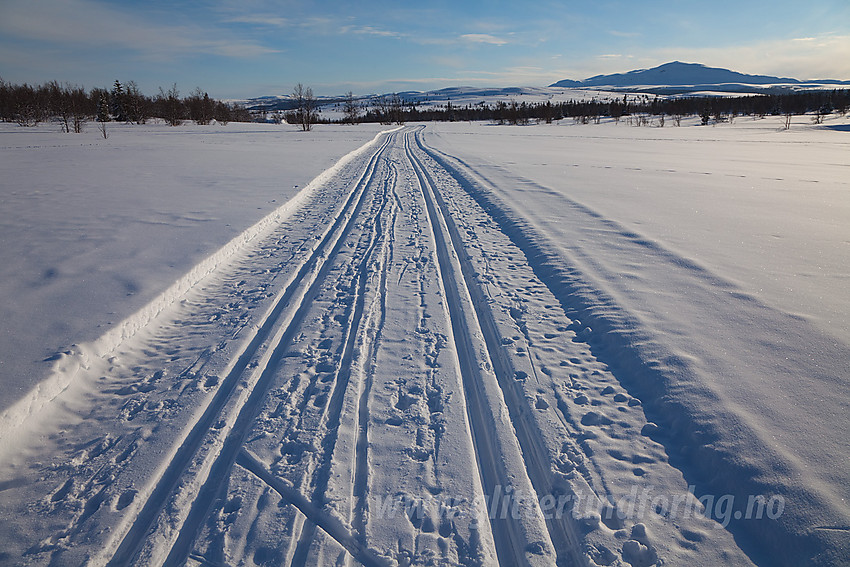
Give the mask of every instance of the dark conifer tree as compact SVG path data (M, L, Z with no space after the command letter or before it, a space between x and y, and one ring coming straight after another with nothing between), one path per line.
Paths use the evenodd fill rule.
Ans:
M110 112L115 121L122 122L128 122L127 114L125 110L125 93L122 84L116 79L114 83L112 91L110 94Z

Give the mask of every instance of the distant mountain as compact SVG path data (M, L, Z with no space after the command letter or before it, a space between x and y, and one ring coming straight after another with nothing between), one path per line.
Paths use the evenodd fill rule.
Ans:
M460 86L428 91L407 91L395 93L364 95L356 97L357 101L365 107L371 106L378 98L397 95L407 104L415 104L422 107L445 104L449 102L455 105L473 105L483 103L493 104L497 101L521 99L530 103L539 103L548 100L567 100L571 97L548 87L519 87L489 88ZM290 95L271 95L237 101L253 111L288 111L298 107ZM345 101L343 96L320 97L316 100L324 112Z
M848 84L848 81L822 80L806 82L795 79L761 75L752 75L740 73L726 69L709 67L699 64L674 61L649 69L636 70L625 73L595 76L580 81L565 79L549 86L556 87L578 88L599 87L651 87L655 86L676 87L706 87L714 85L773 85L782 84L787 85L816 84Z
M850 81L826 80L810 81L762 75L749 75L725 69L675 61L652 68L617 74L599 75L583 80L561 80L547 87L481 87L459 86L427 91L409 91L394 93L408 104L415 104L421 108L451 104L457 106L485 104L494 104L500 101L511 101L537 103L583 100L625 92L656 94L664 96L690 95L717 96L724 94L748 94L783 93L828 87L846 88ZM252 111L288 111L297 107L290 94L260 97L239 101ZM345 96L319 96L316 101L327 117L340 112ZM378 98L392 95L373 94L357 96L357 101L365 108L373 105Z

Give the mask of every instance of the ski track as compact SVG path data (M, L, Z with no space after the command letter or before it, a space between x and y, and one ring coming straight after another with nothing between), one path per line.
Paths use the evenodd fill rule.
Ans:
M311 300L326 277L333 258L338 252L361 207L366 188L371 181L377 159L387 146L391 137L386 141L370 159L363 177L355 186L343 208L343 212L336 220L322 239L320 245L303 265L291 287L287 289L279 305L287 305L299 291L301 296L292 304L298 306L291 315L282 319L281 331L273 340L273 347L269 346L270 355L258 366L262 371L248 398L238 411L238 415L231 431L211 466L209 475L200 489L181 530L164 563L168 565L178 565L184 562L198 530L208 512L242 445L260 404L266 396L269 382L279 361L306 313ZM204 432L209 429L208 422L198 424ZM126 559L120 556L120 547L116 564L122 564ZM344 385L335 391L332 402L338 398L337 392L344 390ZM332 249L324 256L327 246ZM138 545L130 538L131 545ZM249 346L248 355L253 350ZM259 342L264 338L258 336Z
M81 365L74 378L14 429L22 449L9 455L0 472L0 504L17 518L0 528L7 549L0 554L2 564L179 565L556 565L751 564L727 531L701 515L673 518L651 511L638 517L621 509L631 490L652 488L689 497L681 472L669 464L664 447L649 437L653 425L610 367L592 353L582 323L570 318L557 293L536 275L532 248L521 249L439 153L424 144L421 126L390 131L327 174L297 208L179 293L180 300L138 323L138 329ZM546 501L566 502L554 515Z
M667 446L667 452L693 486L697 497L721 495L743 503L754 495L790 495L811 505L818 512L790 506L776 518L750 518L740 509L730 518L728 528L753 561L764 565L841 564L847 552L847 539L818 531L817 521L848 522L847 510L837 485L821 481L805 461L822 456L825 445L819 442L787 451L782 442L763 433L756 407L778 407L782 402L804 409L811 398L822 415L842 415L802 382L796 394L779 393L772 402L729 399L709 384L691 379L694 364L704 357L715 376L736 376L724 368L723 362L695 349L696 357L673 353L647 332L640 320L616 301L623 289L609 284L620 276L604 260L583 252L581 246L562 246L572 240L565 232L541 229L533 217L523 217L502 200L503 190L515 184L539 187L526 179L508 173L502 178L475 169L461 159L432 149L434 157L460 181L468 195L496 218L501 229L528 254L535 271L560 300L566 313L575 319L575 330L585 337L597 355L608 359L631 394L645 401L647 414L654 420L647 434ZM748 353L753 370L766 374L813 375L827 384L830 397L842 405L844 398L834 393L845 388L840 372L826 364L808 368L813 352L827 361L846 360L846 350L833 340L811 341L820 334L795 315L773 308L702 265L628 229L584 205L566 198L569 208L592 220L589 224L623 258L639 258L645 266L657 266L688 301L725 315L724 324L746 327L756 346ZM777 431L787 426L779 413L764 412ZM724 337L724 333L704 320L706 334ZM562 235L558 247L540 234ZM677 315L697 319L686 304ZM755 471L783 471L768 479ZM795 346L777 348L782 339ZM675 336L677 328L667 325L667 331ZM728 293L734 303L721 300ZM786 388L794 389L795 379Z

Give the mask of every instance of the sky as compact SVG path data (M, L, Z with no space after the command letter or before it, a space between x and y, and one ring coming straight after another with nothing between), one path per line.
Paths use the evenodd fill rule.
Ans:
M297 82L311 87L317 95L364 94L425 90L453 86L545 86L562 79L574 79L646 68L675 60L731 69L739 72L809 79L827 78L850 80L850 0L584 0L580 1L424 0L413 1L165 0L0 0L0 78L8 82L38 84L54 80L87 87L110 87L115 80L136 82L147 95L175 84L184 95L199 87L215 98L234 99L290 93Z

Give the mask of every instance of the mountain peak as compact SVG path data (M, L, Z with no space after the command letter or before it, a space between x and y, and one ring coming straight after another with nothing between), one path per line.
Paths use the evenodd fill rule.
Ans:
M674 61L648 69L636 70L624 73L594 76L581 81L565 80L554 83L552 87L598 87L602 86L619 87L644 86L677 86L716 85L732 83L759 85L782 83L796 84L801 82L796 79L761 75L749 75L721 68L709 67L701 64Z

